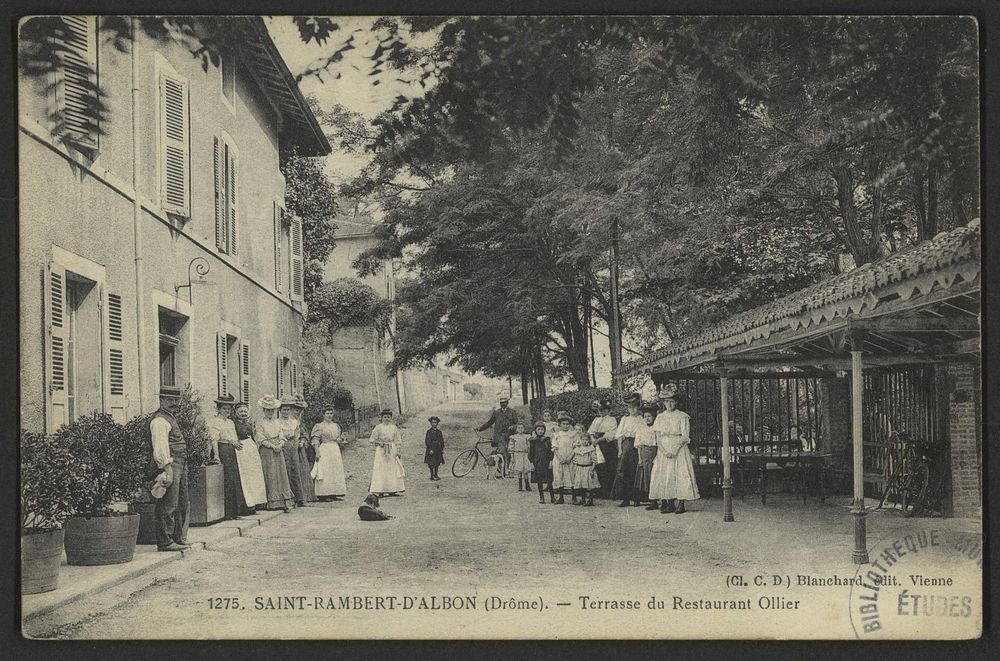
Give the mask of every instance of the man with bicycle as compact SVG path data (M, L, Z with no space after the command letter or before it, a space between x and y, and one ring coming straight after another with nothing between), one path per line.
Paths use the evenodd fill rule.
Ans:
M503 456L505 466L510 466L510 458L508 446L509 438L518 421L518 415L513 409L509 408L509 398L503 395L499 400L499 408L492 411L491 416L482 426L476 428L476 432L481 432L493 426L493 438L490 445L495 448L497 452Z

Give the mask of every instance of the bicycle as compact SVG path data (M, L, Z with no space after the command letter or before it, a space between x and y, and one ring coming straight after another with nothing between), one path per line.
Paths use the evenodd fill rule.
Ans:
M492 444L492 440L480 436L474 446L461 452L454 461L451 470L454 477L459 478L466 476L474 470L481 459L487 470L487 480L492 475L497 479L505 476L506 468L503 456L497 452L485 453L480 449L480 445L487 443Z
M896 497L891 499L899 505L905 516L911 517L933 509L938 503L944 480L941 469L942 463L939 456L940 450L929 444L909 441L905 435L900 433L898 438L901 443L901 451L896 460L896 465L885 486L878 508L881 509L890 498L890 494Z

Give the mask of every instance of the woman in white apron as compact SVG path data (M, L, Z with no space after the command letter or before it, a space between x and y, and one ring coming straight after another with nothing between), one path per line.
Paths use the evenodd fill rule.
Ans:
M380 416L382 421L373 429L369 442L375 447L371 484L368 492L380 495L397 495L405 491L404 479L405 473L400 457L400 450L402 443L401 433L392 421L392 411L388 409L383 409Z
M334 414L335 410L331 405L324 408L322 421L313 426L310 436L311 441L316 450L316 460L311 473L314 483L315 494L320 500L331 499L338 499L346 495L346 486L343 462L339 443L342 433L340 426L334 420Z
M242 489L247 505L251 509L264 505L267 501L266 490L262 465L258 448L254 440L255 432L254 422L249 416L249 403L241 402L235 407L234 416L234 424L241 447L236 450L237 461Z

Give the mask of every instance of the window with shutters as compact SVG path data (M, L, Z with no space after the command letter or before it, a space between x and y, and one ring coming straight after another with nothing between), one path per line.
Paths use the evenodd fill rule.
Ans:
M188 344L184 340L184 335L187 331L187 317L165 308L158 307L159 341L160 387L168 389L178 389L188 382L186 375L187 357L184 351Z
M231 107L235 107L236 93L236 75L237 61L234 54L228 52L220 55L220 71L222 92L223 98Z
M289 356L285 355L281 355L276 360L276 392L279 399L291 397L294 395L292 362ZM295 378L298 378L296 373Z
M109 353L109 376L110 382L109 387L111 395L124 395L124 353L122 345L123 337L122 300L120 296L115 294L108 294L108 325Z
M101 105L98 77L97 18L92 16L62 16L61 20L63 32L56 37L56 50L59 59L54 88L56 105L54 134L60 136L65 143L86 152L92 157L96 155L100 130L99 122Z
M241 346L240 354L241 372L241 376L240 401L247 403L251 402L250 385L250 348L248 343L244 342Z
M216 136L214 140L215 222L216 247L220 252L235 256L238 252L238 179L238 152L231 142L222 137Z
M294 216L290 218L289 227L290 260L289 267L289 292L291 300L302 301L304 292L304 263L303 226L301 217Z
M174 74L163 71L160 73L159 138L160 204L166 212L186 218L190 216L190 126L188 81Z
M274 265L275 287L278 292L284 293L289 279L288 275L290 262L289 258L290 234L288 226L288 214L278 202L273 202L274 250L275 260Z

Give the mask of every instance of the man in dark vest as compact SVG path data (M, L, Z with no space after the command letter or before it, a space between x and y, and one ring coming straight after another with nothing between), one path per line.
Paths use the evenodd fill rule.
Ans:
M187 456L186 442L174 414L180 396L179 392L160 390L160 409L153 415L149 423L155 471L163 475L158 478L167 488L156 501L155 510L157 547L159 551L181 551L191 548L187 542L189 501L186 460Z
M509 438L518 421L518 416L515 410L509 408L509 397L500 397L499 402L501 408L493 410L490 419L480 427L476 428L476 432L481 432L493 426L493 439L491 443L504 458L505 467L510 465L510 456L508 448Z

